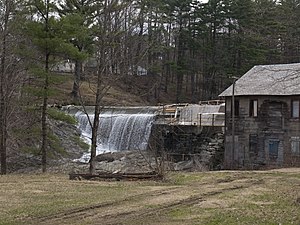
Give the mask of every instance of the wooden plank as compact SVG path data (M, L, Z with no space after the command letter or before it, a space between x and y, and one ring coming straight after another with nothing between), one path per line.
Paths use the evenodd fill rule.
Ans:
M159 180L163 178L162 175L159 174L155 172L149 172L147 173L107 173L91 174L77 173L73 173L69 174L69 179L72 180L79 180L84 179L88 180L93 179L107 179L126 180L144 180L148 179Z

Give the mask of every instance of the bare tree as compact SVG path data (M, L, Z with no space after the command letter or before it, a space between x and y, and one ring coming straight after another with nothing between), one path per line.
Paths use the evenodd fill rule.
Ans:
M8 80L12 72L11 68L9 52L9 44L8 37L10 32L9 30L10 16L12 12L13 8L14 1L10 0L5 0L0 4L1 10L1 20L0 18L1 23L0 27L1 31L1 45L0 54L1 58L0 65L1 63L0 70L0 145L1 167L1 174L6 174L7 170L6 156L7 154L7 124L8 106L9 96L7 95L11 84L8 84Z
M91 148L90 171L91 174L95 173L95 161L97 145L97 140L99 124L101 122L99 117L102 106L101 100L110 88L112 83L121 78L129 74L130 66L128 62L129 56L128 49L135 46L128 46L127 44L128 36L132 35L133 30L129 25L127 15L127 11L133 3L131 2L123 2L116 0L104 0L102 7L98 8L96 24L97 31L95 35L96 39L95 43L96 53L95 55L97 60L98 66L96 75L97 77L95 95L96 100L95 101L94 120L90 122L92 127Z
M7 174L7 160L8 150L12 148L8 142L11 135L12 125L12 121L15 117L17 111L19 98L20 98L20 88L23 83L24 73L24 69L21 58L17 56L16 50L22 39L17 28L18 21L18 17L16 13L17 0L6 0L0 3L0 36L1 40L0 45L0 112L0 145L1 167L1 174Z
M6 150L7 152L6 145L7 136L6 115L6 108L5 87L6 70L7 48L7 44L8 28L10 9L11 5L11 1L6 0L2 4L4 14L0 16L2 17L1 20L2 22L1 27L2 34L1 41L1 57L0 78L0 144L1 166L1 174L6 174L7 167L6 164Z

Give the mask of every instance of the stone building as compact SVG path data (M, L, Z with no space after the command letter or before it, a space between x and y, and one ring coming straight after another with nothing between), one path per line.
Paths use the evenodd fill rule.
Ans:
M269 168L287 166L300 166L300 114L299 110L300 102L300 62L293 64L265 65L255 66L222 93L221 92L220 97L225 98L226 105L225 122L225 160L224 165L228 168L260 168L264 167Z

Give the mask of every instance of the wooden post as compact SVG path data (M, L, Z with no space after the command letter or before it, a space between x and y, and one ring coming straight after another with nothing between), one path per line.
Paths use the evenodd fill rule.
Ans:
M200 114L200 126L202 126L202 114Z

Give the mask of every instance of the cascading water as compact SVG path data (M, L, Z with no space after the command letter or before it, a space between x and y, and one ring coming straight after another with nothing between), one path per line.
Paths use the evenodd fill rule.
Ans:
M129 150L146 150L148 145L148 141L151 133L151 128L153 123L155 119L155 112L152 110L135 110L136 112L131 112L134 110L119 109L108 110L104 110L100 115L100 120L98 132L97 149L97 154L105 152L109 152ZM90 141L92 130L90 125L93 121L94 117L95 116L91 113L88 118L86 114L80 111L75 114L75 116L79 122L79 127L82 131L85 138Z

